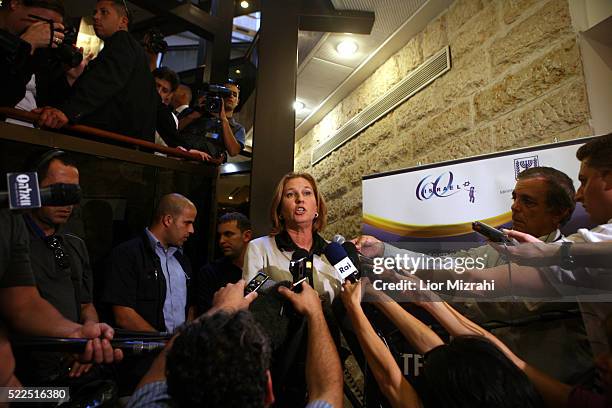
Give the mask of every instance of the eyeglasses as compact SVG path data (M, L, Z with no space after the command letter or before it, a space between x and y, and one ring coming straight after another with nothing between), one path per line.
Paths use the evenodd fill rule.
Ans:
M57 266L63 269L67 268L70 266L68 254L65 252L59 237L55 235L47 236L45 240L48 247L52 250L54 254L54 258Z
M122 0L122 1L126 15L129 21L131 22L131 14L127 6L127 4L125 0Z

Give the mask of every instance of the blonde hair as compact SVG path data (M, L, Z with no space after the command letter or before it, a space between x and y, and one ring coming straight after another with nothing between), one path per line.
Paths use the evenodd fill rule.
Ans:
M323 231L327 223L327 209L325 201L319 191L314 177L308 173L302 172L290 172L283 176L277 185L274 193L270 209L270 218L272 225L270 235L276 235L282 232L285 228L285 224L280 215L280 210L283 194L284 187L289 180L297 178L302 178L306 180L311 184L316 199L318 216L313 222L313 232Z

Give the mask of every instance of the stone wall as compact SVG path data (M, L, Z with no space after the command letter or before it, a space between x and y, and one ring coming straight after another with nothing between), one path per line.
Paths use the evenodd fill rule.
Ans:
M329 226L326 232L354 236L360 232L361 218L361 177L368 174L539 144L591 135L590 117L577 34L572 25L567 0L457 0L340 103L302 138L295 144L295 170L312 172L329 204ZM402 104L313 167L309 164L312 149L327 139L348 120L389 89L413 69L447 44L451 47L452 69L425 89Z

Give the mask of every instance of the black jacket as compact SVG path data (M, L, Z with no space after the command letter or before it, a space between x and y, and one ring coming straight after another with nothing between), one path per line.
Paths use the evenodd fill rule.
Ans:
M102 302L112 305L126 306L132 308L158 331L166 331L163 310L166 292L166 283L159 258L155 251L147 234L144 230L141 235L114 248L111 254L110 265L104 280ZM187 300L185 313L186 317L191 301L191 286L192 268L187 256L176 250L174 255L187 275Z
M60 61L54 57L54 52L46 48L36 50L34 55L30 55L31 49L30 44L4 30L0 30L0 79L1 83L0 106L15 106L25 96L26 86L33 74L36 74L36 100L38 106L54 105L62 102L67 96L70 88L66 79L65 73Z
M87 125L154 142L154 136L159 96L156 91L154 80L149 67L146 53L140 44L126 31L119 31L105 40L104 48L88 66L74 84L69 99L57 107L73 122Z

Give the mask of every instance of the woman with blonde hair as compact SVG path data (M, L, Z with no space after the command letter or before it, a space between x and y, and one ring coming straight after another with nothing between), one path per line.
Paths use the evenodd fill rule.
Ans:
M263 272L275 281L293 281L293 277L288 268L293 254L296 250L301 248L313 256L313 286L318 293L331 301L341 288L341 278L327 259L321 257L327 243L319 234L324 228L327 220L327 208L324 200L319 191L315 180L310 174L291 172L282 177L277 186L272 201L270 212L270 217L272 224L272 229L269 235L251 241L247 249L243 271L243 278L248 282L259 272Z

